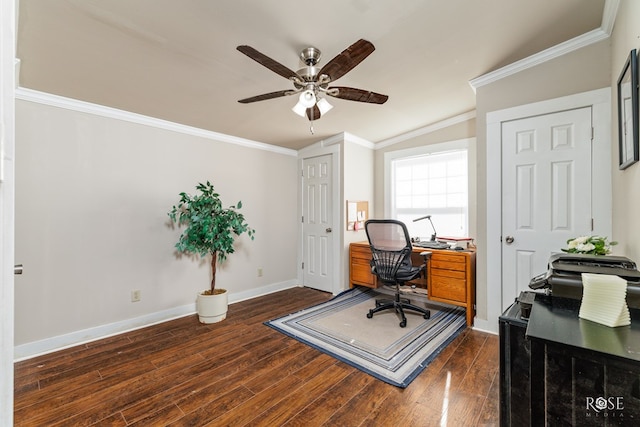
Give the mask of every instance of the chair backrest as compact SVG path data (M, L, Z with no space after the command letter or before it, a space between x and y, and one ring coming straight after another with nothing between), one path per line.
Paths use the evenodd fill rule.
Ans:
M365 222L365 229L372 253L372 261L375 268L375 274L384 282L395 282L397 271L402 266L411 267L411 255L412 247L409 234L405 224L400 221L388 219L383 220L369 220Z
M390 219L372 219L365 222L365 229L370 245L376 249L383 250L398 251L406 247L411 248L411 243L408 231L405 224L401 221Z

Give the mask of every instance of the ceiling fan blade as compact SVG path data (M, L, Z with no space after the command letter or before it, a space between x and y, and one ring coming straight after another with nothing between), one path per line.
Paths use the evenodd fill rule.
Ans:
M306 112L307 118L311 121L317 120L321 118L321 114L319 109L317 105L315 105L312 107L307 109Z
M259 95L239 100L238 102L243 104L277 98L284 96L290 95L294 92L291 90L283 90Z
M241 45L237 47L237 50L241 52L270 70L288 79L295 78L299 78L299 76L293 71L287 67L272 59L253 48L249 46L245 45Z
M335 86L327 88L327 94L334 97L347 100L369 103L380 104L384 104L388 100L388 96L381 94L365 90L348 87ZM336 94L334 90L338 90Z
M325 74L330 77L331 81L334 81L347 73L361 62L375 50L375 48L372 43L364 39L360 39L323 66L319 73L319 75Z

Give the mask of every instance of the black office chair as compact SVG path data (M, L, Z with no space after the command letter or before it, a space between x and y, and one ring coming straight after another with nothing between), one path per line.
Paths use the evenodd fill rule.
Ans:
M402 221L388 220L369 220L365 222L365 230L369 241L372 254L372 273L376 275L383 284L395 287L395 296L393 300L388 299L376 300L376 307L368 311L367 317L372 318L374 313L389 309L394 309L401 321L399 327L406 327L407 321L404 310L409 309L423 314L424 319L430 319L430 310L411 304L408 299L400 298L400 286L406 282L415 279L420 276L425 269L427 260L431 256L431 252L423 252L419 255L424 256L424 263L419 266L413 266L411 260L412 246L406 225Z

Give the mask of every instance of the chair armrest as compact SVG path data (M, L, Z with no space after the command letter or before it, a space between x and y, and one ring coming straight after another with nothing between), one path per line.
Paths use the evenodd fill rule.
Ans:
M420 265L421 270L426 270L426 268L427 262L432 255L432 252L428 251L424 251L419 254L424 260L423 264Z

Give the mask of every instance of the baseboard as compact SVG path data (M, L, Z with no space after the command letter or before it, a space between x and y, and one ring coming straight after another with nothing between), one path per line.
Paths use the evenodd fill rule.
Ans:
M196 310L195 303L172 308L138 317L82 330L20 345L14 347L14 362L17 362L82 344L153 325L159 323L194 314ZM235 303L298 286L297 281L293 279L288 281L276 283L247 291L229 294L229 304Z
M231 304L266 295L276 292L288 289L299 286L296 279L286 281L268 285L242 292L236 293L231 293L229 296L229 303Z
M474 320L473 330L492 334L497 335L498 333L498 325L497 321L493 322L475 317Z

